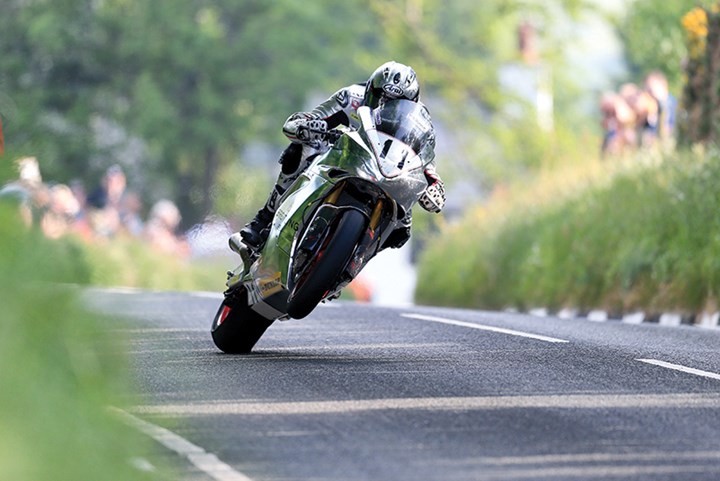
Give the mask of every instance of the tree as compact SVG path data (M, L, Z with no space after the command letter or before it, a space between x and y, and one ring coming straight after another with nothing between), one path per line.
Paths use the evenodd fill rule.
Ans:
M620 23L620 32L625 44L627 58L632 68L634 77L639 78L654 70L661 70L667 77L672 92L680 93L683 83L682 66L687 56L687 50L685 44L685 34L681 25L681 19L694 4L709 5L713 0L698 0L692 3L685 0L635 0L629 7L624 21Z
M128 1L107 2L102 15L118 52L113 76L116 89L121 95L115 115L128 129L145 140L157 171L172 181L174 194L187 218L195 222L212 209L214 187L220 166L237 160L240 148L252 139L277 140L282 121L291 113L302 108L308 91L335 87L360 69L346 54L353 41L363 37L362 10L355 4L332 5L326 0L307 5L289 1L222 0L214 1L180 0L148 2ZM326 13L331 10L356 21L348 24L328 21Z
M13 151L32 153L42 158L44 171L53 178L64 180L85 168L88 152L92 150L93 136L89 120L95 109L96 94L106 80L106 69L96 56L95 44L102 41L103 34L94 20L93 2L84 0L39 0L31 2L10 1L3 3L3 13L0 17L0 57L4 60L0 73L0 111L6 121L5 132L8 145L12 143Z

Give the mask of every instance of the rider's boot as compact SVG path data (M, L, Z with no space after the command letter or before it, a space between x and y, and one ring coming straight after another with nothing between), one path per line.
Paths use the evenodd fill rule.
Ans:
M251 222L238 232L231 235L229 239L230 249L242 256L243 248L257 252L261 250L265 243L269 234L269 226L274 216L280 197L298 176L301 171L300 166L306 167L308 162L301 162L304 148L301 144L290 144L279 158L282 168L275 185L266 203Z
M269 225L273 218L274 214L266 204L256 215L254 219L243 227L240 231L231 235L229 239L230 248L237 253L241 253L242 247L241 243L255 251L259 251L263 246L267 239L269 232Z

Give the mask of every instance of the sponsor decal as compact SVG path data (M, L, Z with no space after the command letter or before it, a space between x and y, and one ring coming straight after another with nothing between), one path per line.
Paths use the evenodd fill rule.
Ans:
M399 87L396 85L393 85L387 84L383 86L383 90L389 95L395 97L401 97L403 94L403 90Z
M347 91L344 89L337 93L336 98L337 103L343 108L347 107L348 103L349 100Z
M278 272L273 275L267 278L261 279L258 282L258 286L261 293L264 298L266 298L271 295L282 290L281 278L281 274L282 273Z
M351 104L353 109L356 110L361 106L361 101L357 99L353 99Z
M244 284L247 290L248 294L248 305L251 306L255 304L261 300L261 295L258 288L253 281L249 281Z

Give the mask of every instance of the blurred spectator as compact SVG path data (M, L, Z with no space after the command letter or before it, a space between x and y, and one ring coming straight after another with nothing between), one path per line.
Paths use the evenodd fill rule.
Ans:
M635 146L636 142L635 126L636 116L633 110L622 96L613 92L607 92L601 97L600 108L602 115L602 125L604 133L602 148L602 154L619 154Z
M18 160L17 164L19 176L18 180L5 185L0 191L0 196L4 198L11 198L18 202L21 216L26 225L29 227L38 223L49 203L50 196L48 190L44 184L43 184L38 161L35 157L26 157Z
M142 202L140 196L135 192L129 191L121 198L119 209L120 215L120 219L123 229L133 237L139 237L143 235L144 225L141 214L142 208Z
M102 237L112 237L120 231L122 224L120 215L121 207L121 201L125 193L126 187L126 178L122 168L118 165L113 165L106 172L101 182L101 185L88 195L87 200L90 221L94 231L98 235Z
M658 71L653 71L645 78L645 87L647 91L656 101L658 105L658 120L656 126L656 134L664 146L672 142L676 118L677 102L676 98L669 92L668 83L665 75Z
M190 253L190 248L187 240L178 236L176 232L181 220L180 212L174 203L168 200L161 200L153 205L147 222L144 231L144 236L150 245L164 252L183 257L187 257Z
M40 226L42 231L48 238L57 239L73 231L75 224L76 218L80 210L80 205L70 188L64 184L57 184L50 188L50 200L48 208L44 213L40 222Z
M647 75L642 88L634 83L623 84L617 92L607 92L603 94L600 104L604 134L602 146L602 154L620 154L632 149L654 147L672 148L677 104L676 99L669 93L667 79L660 71L654 71Z
M81 211L82 210L86 209L87 203L87 195L85 187L83 183L80 179L75 179L70 182L69 186L73 193L80 206Z
M635 123L634 127L635 131L636 147L645 146L650 146L654 143L656 136L658 117L658 105L656 100L646 91L632 83L628 83L621 86L619 92L633 111L635 115Z
M78 179L75 179L70 182L70 188L78 203L79 208L75 218L75 230L84 240L89 241L93 240L94 234L93 229L89 217L87 209L87 196L85 187L82 181Z

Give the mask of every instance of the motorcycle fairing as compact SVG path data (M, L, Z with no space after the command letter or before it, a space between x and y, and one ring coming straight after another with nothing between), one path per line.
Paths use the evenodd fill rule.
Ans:
M363 213L371 225L364 239L359 244L347 269L351 279L377 251L382 241L392 232L390 226L402 219L418 200L427 185L423 168L433 159L425 159L403 140L417 141L412 135L399 139L386 132L377 131L368 123L370 110L362 106L359 112L364 125L370 125L369 130L362 127L356 131L346 131L327 152L317 156L280 199L279 205L271 225L268 239L259 257L242 277L248 292L248 303L258 312L269 319L282 317L286 311L290 287L291 266L297 259L292 256L296 247L311 229L320 226L311 221L321 209L340 209L353 208ZM336 207L328 207L327 201L335 190L341 200ZM319 218L329 224L324 214ZM416 108L413 102L409 109ZM414 135L414 131L406 130Z

